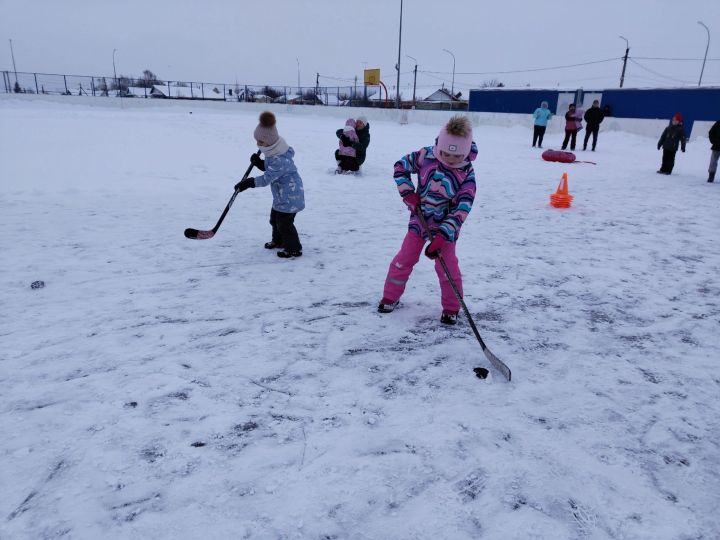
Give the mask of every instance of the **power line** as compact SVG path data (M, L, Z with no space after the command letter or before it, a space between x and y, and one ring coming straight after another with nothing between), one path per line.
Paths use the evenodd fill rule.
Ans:
M558 66L528 69L520 70L493 71L485 72L456 72L456 75L484 75L503 74L522 73L553 70L562 69L615 61L623 58L621 57L614 57L606 59L573 64ZM442 71L424 71L418 70L418 72L429 74L446 74L450 72Z
M676 82L679 82L685 84L695 84L692 82L683 80L668 76L653 70L644 66L635 60L631 58L630 61L642 69L646 71L662 78Z
M639 60L651 60L672 61L702 61L702 58L686 58L654 57L634 57L628 57L633 58ZM705 61L720 61L720 58L709 58Z

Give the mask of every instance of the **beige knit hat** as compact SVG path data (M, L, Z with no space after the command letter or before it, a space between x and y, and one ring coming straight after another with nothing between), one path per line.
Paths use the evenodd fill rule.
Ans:
M270 146L274 144L280 138L276 126L276 119L273 113L268 111L263 111L259 117L259 123L255 130L253 135L256 141L261 141Z

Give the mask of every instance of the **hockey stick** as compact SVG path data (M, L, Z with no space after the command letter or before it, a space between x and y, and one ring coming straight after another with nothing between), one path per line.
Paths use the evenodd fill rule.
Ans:
M439 252L437 257L450 284L456 297L460 303L472 329L485 355L495 369L497 369L509 382L511 379L511 371L507 365L491 352L484 342L459 291L457 285L453 279L445 262L441 254ZM433 235L426 221L419 205L416 208L416 214L424 230L432 242ZM483 368L474 368L475 371L479 378L484 378L479 371Z
M235 190L219 219L215 226L210 230L199 230L192 228L185 229L184 234L187 239L197 239L202 240L211 238L215 235L229 210L233 204L235 199L239 192L238 190ZM242 178L243 181L248 177L254 165L251 163ZM261 152L259 149L255 155L259 156Z

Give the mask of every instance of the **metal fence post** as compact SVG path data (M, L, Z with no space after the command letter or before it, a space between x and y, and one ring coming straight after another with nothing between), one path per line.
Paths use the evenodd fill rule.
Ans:
M37 73L34 73L34 78L36 89L36 94L40 93L39 92L39 89L37 81Z

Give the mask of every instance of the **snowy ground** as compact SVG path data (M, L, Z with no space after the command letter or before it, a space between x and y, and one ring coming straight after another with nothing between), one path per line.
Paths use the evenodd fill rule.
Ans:
M383 316L375 312L388 264L405 234L407 215L390 175L396 158L433 141L441 123L431 127L371 120L372 145L362 178L328 175L341 119L278 113L280 132L295 149L309 207L296 218L305 256L282 261L261 245L269 239L270 191L258 188L241 194L215 239L195 242L182 237L185 227L211 228L252 153L257 112L194 110L191 103L146 110L95 108L9 99L0 101L1 211L0 317L0 538L100 538L605 539L710 539L720 537L720 338L720 242L720 185L706 183L707 139L697 139L679 159L672 177L656 175L660 160L654 140L618 132L602 133L596 153L579 153L579 159L596 159L598 166L547 164L530 145L531 129L476 126L478 195L458 246L468 305L487 344L514 371L512 383L474 378L471 367L488 366L465 319L455 328L439 327L439 288L431 263L420 261L398 312ZM567 170L575 205L567 212L550 208L547 199ZM559 146L559 135L548 135L545 147ZM45 281L44 289L29 288L35 279Z

